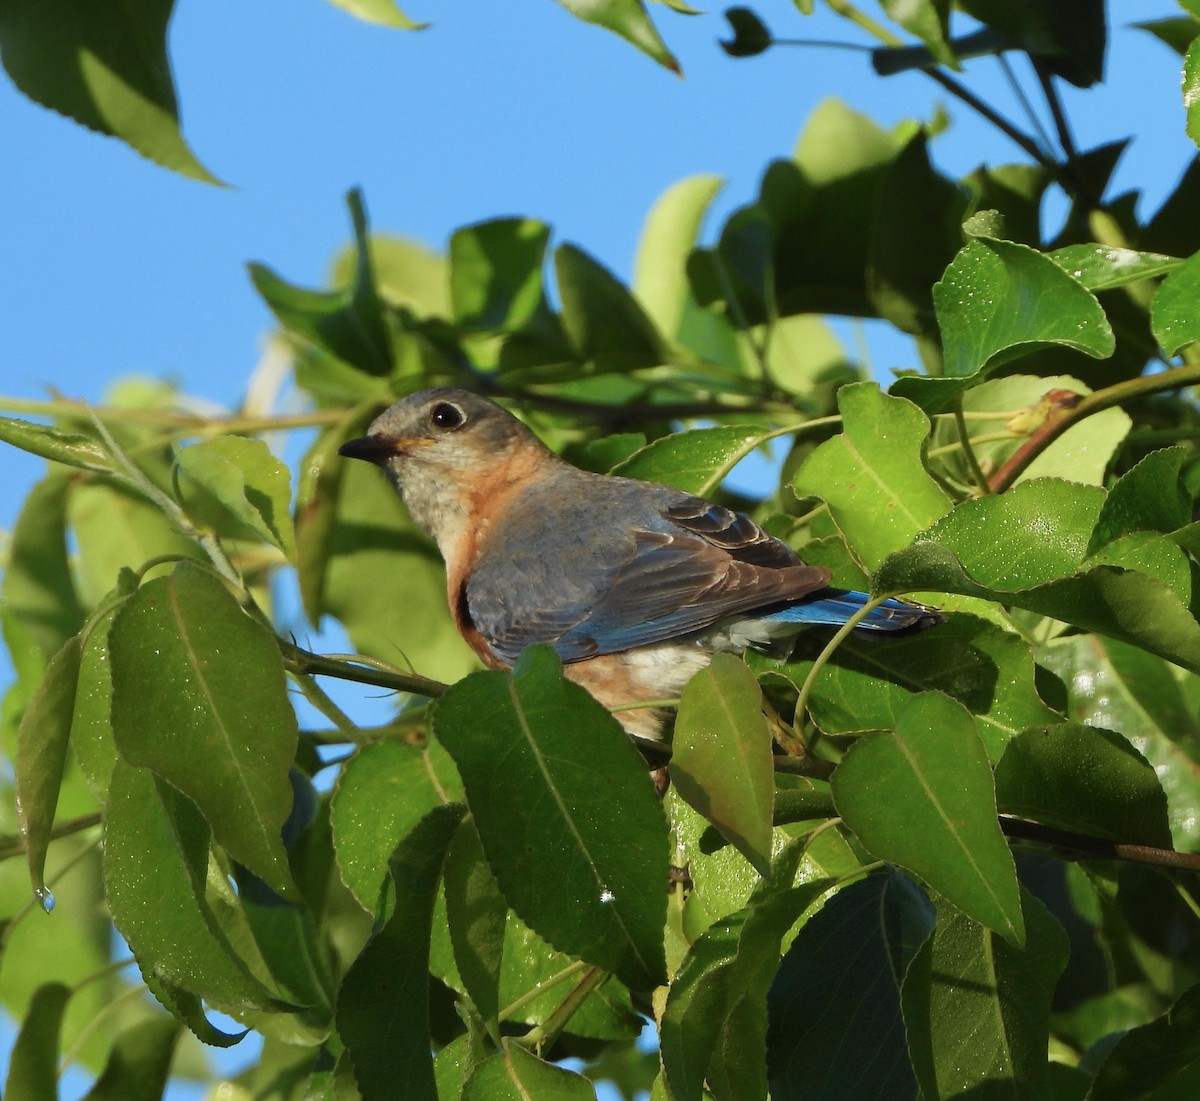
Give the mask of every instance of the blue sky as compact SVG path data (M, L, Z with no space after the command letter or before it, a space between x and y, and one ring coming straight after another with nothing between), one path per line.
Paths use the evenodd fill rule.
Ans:
M350 233L343 198L350 186L363 186L374 228L442 247L455 227L498 215L538 216L628 278L642 219L662 190L691 173L716 173L727 179L709 230L733 208L752 199L765 164L790 152L806 117L823 98L836 95L885 124L930 117L937 103L946 103L955 125L933 145L934 159L951 174L1023 157L919 74L877 81L863 56L843 51L780 49L750 60L730 60L714 43L728 32L719 10L691 19L654 4L652 14L687 73L681 81L606 32L582 24L550 1L514 4L407 0L408 15L434 21L426 32L404 33L363 24L322 0L192 0L179 5L170 37L186 135L198 156L229 188L203 186L151 165L114 140L93 135L30 103L0 77L0 118L8 150L0 167L0 395L43 398L49 387L97 402L110 381L128 374L169 375L190 392L223 404L236 403L272 321L245 274L247 260L265 261L290 280L318 286ZM1142 187L1150 210L1170 191L1194 149L1184 134L1177 60L1147 34L1122 28L1122 22L1177 13L1174 3L1113 4L1117 20L1107 88L1086 94L1064 89L1080 147L1136 134L1117 179L1121 187ZM831 16L803 19L790 0L764 0L757 8L779 36L863 40ZM25 490L40 475L41 462L6 449L0 493L0 529L10 529ZM1015 119L1020 114L993 61L971 63L967 79Z

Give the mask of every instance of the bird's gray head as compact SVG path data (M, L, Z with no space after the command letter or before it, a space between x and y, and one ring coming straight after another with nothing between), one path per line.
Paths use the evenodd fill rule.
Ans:
M415 392L388 408L373 421L365 437L346 442L339 450L340 455L372 461L403 481L405 471L418 466L438 471L452 479L457 471L478 472L481 465L491 465L506 458L515 449L544 446L520 421L491 401L464 389L434 388Z
M488 492L499 484L518 481L552 454L517 418L487 399L462 389L436 388L415 392L385 410L371 423L367 436L349 441L339 448L340 455L370 461L383 468L401 494L414 519L440 543L458 529L460 519L471 508L470 497Z

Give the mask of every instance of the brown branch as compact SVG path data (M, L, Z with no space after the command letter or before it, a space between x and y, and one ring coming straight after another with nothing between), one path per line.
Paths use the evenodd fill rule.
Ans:
M418 675L358 665L346 660L337 660L311 653L284 639L278 637L277 641L283 654L285 667L291 672L304 675L322 675L353 682L434 698L444 694L449 686L441 682Z
M1173 390L1200 384L1200 364L1188 365L1122 382L1085 396L1037 429L1026 442L989 480L989 487L995 494L1009 489L1031 463L1068 429L1088 416L1131 400L1167 390Z
M1200 873L1200 855L1181 853L1168 849L1117 842L1064 830L1028 820L1001 815L999 820L1002 831L1011 838L1034 841L1076 854L1076 858L1097 859L1112 859Z

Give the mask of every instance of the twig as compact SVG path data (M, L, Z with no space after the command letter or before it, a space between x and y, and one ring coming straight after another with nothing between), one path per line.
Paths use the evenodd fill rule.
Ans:
M439 697L447 691L449 686L441 682L415 674L364 667L346 660L337 660L312 653L282 638L276 638L283 655L286 668L291 672L306 675L324 675L392 690L430 697Z
M1076 833L1023 819L1000 815L999 820L1002 831L1009 837L1033 841L1074 852L1082 858L1112 859L1186 871L1200 872L1200 854L1189 854L1148 846L1123 843Z
M1128 401L1155 393L1200 384L1200 364L1189 365L1122 382L1085 396L1076 404L1042 426L1000 468L988 481L992 493L1000 493L1008 489L1033 461L1069 428L1088 416Z
M102 821L101 812L94 812L67 821L53 827L48 838L54 840L100 825ZM16 835L0 835L0 861L23 854L27 851L26 837L17 833Z

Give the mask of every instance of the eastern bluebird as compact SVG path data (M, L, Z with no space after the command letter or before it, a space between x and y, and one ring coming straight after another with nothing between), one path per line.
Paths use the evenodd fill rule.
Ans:
M807 624L841 625L869 599L861 593L829 588L830 571L806 564L788 547L742 515L665 485L582 471L559 458L516 418L487 399L465 390L440 388L416 392L390 407L372 423L367 436L344 443L339 454L380 464L398 490L415 522L434 538L446 563L450 607L461 635L488 667L508 669L529 644L548 643L563 660L565 673L607 707L674 697L718 649L742 650L795 636ZM862 631L892 631L928 626L941 618L923 606L890 599L860 623ZM661 732L662 712L640 709L617 713L628 732L654 738Z

